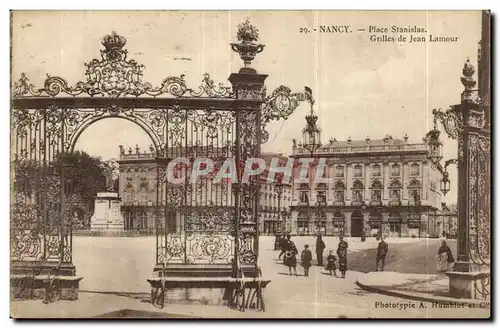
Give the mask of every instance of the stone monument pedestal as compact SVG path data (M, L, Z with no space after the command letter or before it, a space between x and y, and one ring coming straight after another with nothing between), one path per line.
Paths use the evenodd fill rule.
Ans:
M94 213L91 219L91 231L124 231L124 220L121 211L121 200L117 193L111 192L102 192L97 194L95 201Z

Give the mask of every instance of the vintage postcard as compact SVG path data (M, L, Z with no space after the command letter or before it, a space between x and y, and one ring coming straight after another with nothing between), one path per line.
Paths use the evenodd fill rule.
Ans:
M491 318L490 117L490 10L476 11L11 11L11 86L10 313L12 318L279 318L384 319Z

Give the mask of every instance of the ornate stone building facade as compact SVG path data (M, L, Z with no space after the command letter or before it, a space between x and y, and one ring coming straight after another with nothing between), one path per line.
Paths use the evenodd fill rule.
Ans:
M286 232L290 231L291 222L290 221L291 189L291 184L283 182L281 190L275 186L277 181L269 182L267 180L267 171L262 174L261 185L261 190L259 202L260 206L259 229L260 233L264 235L273 235L276 233ZM263 153L262 156L266 163L266 168L269 168L273 158L275 158L281 163L285 162L289 159L281 154L271 153Z
M139 147L127 149L120 147L120 157L118 161L120 170L119 181L119 194L122 200L122 212L126 230L154 230L154 214L158 205L165 205L157 203L156 162L153 152L140 151ZM276 190L275 183L268 183L266 171L262 175L261 183L259 229L261 234L274 234L286 229L286 225L290 226L289 213L291 198L291 184L284 184L280 202L281 212L279 214L278 201L279 196ZM208 190L219 195L221 197L210 197L210 199L219 199L224 206L227 202L227 190L231 190L229 185L213 185L207 184L206 189L202 190L201 197ZM169 231L181 232L183 224L179 216L173 214L168 216ZM272 159L287 160L282 154L262 153L267 168ZM203 202L203 198L196 201Z
M157 204L157 172L155 158L153 152L141 152L138 146L133 151L130 147L126 153L121 145L120 156L118 161L120 173L119 176L119 193L122 203L121 209L126 230L154 230L154 215Z
M291 214L291 234L306 235L320 232L325 235L372 236L382 233L386 236L394 236L415 237L427 235L428 214L435 213L441 206L441 193L439 189L440 175L435 166L428 161L426 155L426 145L422 143L409 143L407 135L402 139L397 139L387 136L382 139L375 139L338 141L332 138L327 145L319 145L313 154L295 141L291 158L314 158L314 164L309 166L305 179L301 183L296 182L301 170L300 166L295 165L293 175ZM320 158L325 158L325 170L318 172ZM317 183L316 177L322 177L324 182Z

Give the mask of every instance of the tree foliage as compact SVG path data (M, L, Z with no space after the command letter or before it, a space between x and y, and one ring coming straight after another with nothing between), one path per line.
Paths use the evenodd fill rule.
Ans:
M64 178L65 188L67 195L77 195L85 202L92 201L96 194L104 190L106 181L100 166L102 162L101 158L92 156L83 151L76 151L72 153L58 156L56 160L46 164L32 160L14 161L15 181L15 191L29 197L43 193L47 202L57 201L60 190L61 170L64 163Z

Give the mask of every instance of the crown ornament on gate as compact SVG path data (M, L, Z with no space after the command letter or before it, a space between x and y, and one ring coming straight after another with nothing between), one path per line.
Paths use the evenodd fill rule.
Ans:
M240 73L256 73L256 70L250 67L251 61L255 58L256 54L262 52L265 46L265 45L258 43L257 42L259 38L259 30L254 26L250 22L249 17L242 23L238 24L237 39L240 43L230 43L232 50L238 53L244 62L244 67L240 69Z
M127 51L122 49L126 44L127 41L125 37L119 35L113 30L112 33L104 36L101 42L105 49L103 53L107 58L108 60L113 61L120 59L122 54Z

